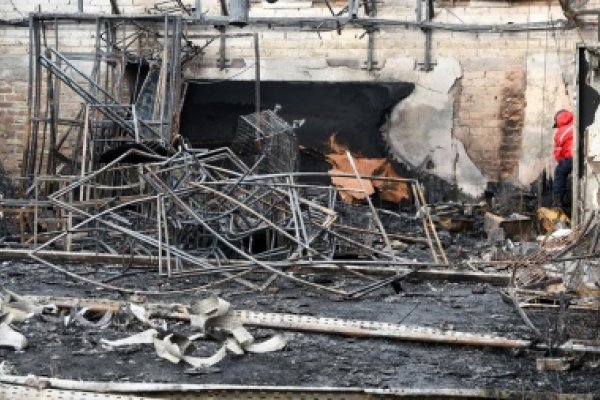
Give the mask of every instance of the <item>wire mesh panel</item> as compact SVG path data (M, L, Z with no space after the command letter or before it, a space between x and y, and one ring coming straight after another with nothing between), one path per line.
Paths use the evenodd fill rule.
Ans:
M364 256L368 255L368 251L356 244L362 244L366 246L372 247L375 240L374 232L376 231L372 214L369 208L361 205L338 202L335 206L339 216L339 223L348 230L341 232L344 236L350 238L354 243L349 241L339 240L335 241L336 248L335 249L336 254L348 256Z
M237 154L251 167L261 160L254 172L266 173L289 172L296 170L298 162L298 148L297 139L293 127L271 110L267 110L257 114L255 113L239 117L237 130L231 148Z

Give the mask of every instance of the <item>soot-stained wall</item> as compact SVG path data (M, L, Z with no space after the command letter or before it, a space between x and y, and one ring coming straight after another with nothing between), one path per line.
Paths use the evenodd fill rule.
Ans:
M600 111L599 107L600 101L600 78L598 78L598 56L592 47L591 51L585 48L578 48L578 80L579 84L577 109L579 118L578 123L578 133L579 145L576 153L579 158L579 173L574 182L574 189L579 191L578 198L583 200L582 207L575 208L576 218L580 223L585 214L591 210L597 210L600 206L600 184L597 177L600 172Z
M329 152L328 144L331 136L335 134L337 143L347 147L352 153L358 156L378 158L386 156L386 148L379 130L393 107L414 91L414 84L402 82L381 83L353 82L296 82L268 81L261 83L261 109L272 109L277 104L283 106L279 114L289 122L304 119L305 123L297 131L299 144L310 152L311 148L320 154ZM238 116L254 112L254 83L250 81L231 81L223 82L197 81L189 83L181 116L181 132L193 145L213 147L229 145L235 133ZM305 170L315 169L315 165L303 161L301 167Z

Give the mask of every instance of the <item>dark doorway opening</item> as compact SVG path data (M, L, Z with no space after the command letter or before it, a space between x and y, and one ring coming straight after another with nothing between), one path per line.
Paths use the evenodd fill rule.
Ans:
M319 156L330 152L330 138L335 135L336 143L345 147L358 156L373 158L387 157L387 152L380 130L385 123L393 107L413 92L415 84L407 82L306 82L268 81L261 83L261 109L272 109L278 104L283 106L279 114L290 123L294 120L305 120L304 124L296 131L301 149L300 169L304 171L326 171L330 166ZM254 92L254 81L189 81L181 117L181 132L194 146L212 148L230 145L235 133L239 116L249 114L255 111Z

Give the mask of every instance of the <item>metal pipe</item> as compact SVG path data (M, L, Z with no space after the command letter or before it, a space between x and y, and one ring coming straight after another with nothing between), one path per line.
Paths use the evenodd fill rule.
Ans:
M34 64L37 64L37 59L34 58L33 49L34 23L35 24L33 15L29 15L29 39L28 43L29 49L28 79L27 100L28 109L27 112L27 124L24 133L23 148L23 152L22 156L23 160L23 164L21 170L22 176L27 176L29 173L29 165L30 161L29 156L29 151L31 144L31 136L33 120L33 111L34 107L33 100L33 86L34 74L33 70Z
M249 0L229 0L228 2L229 20L229 24L237 26L244 26L248 24L249 18Z
M341 17L251 17L248 21L248 25L265 25L273 27L310 27L324 29L336 29L336 26L375 27L396 26L410 28L427 28L459 32L499 33L506 32L557 30L572 29L566 20L557 20L525 23L505 24L458 24L427 21L418 22L398 19L366 18L353 18ZM133 15L87 14L52 13L37 13L33 15L43 20L57 20L70 21L75 23L86 22L94 22L99 19L111 19L121 21L147 21L158 22L163 21L163 17L159 15L149 15L145 14ZM211 16L198 20L193 17L182 17L182 20L190 25L209 26L224 26L229 24L228 17ZM25 23L24 19L19 23Z
M370 194L367 192L363 183L363 179L359 173L354 161L353 157L349 151L346 151L346 157L348 158L351 167L353 171L361 189L364 193L365 197L373 215L373 218L377 225L382 235L387 250L392 258L395 258L392 251L391 244L384 227L372 202L370 198Z
M202 16L201 11L201 0L195 0L195 18L199 20Z
M258 125L260 128L260 122L261 100L261 94L260 90L261 82L260 56L259 42L259 38L258 33L254 33L253 36L254 47L255 67L255 111L257 119Z
M267 386L212 384L153 383L143 382L98 382L29 376L4 375L0 380L0 395L6 393L7 397L17 393L23 393L23 397L32 398L54 395L53 389L59 389L64 392L64 398L79 398L92 397L98 400L113 400L119 396L111 394L121 392L128 395L134 393L142 394L168 392L176 396L180 393L194 393L190 396L211 396L223 399L238 399L243 396L248 398L262 396L268 398L310 398L316 400L326 400L354 398L385 399L390 397L446 400L455 399L494 399L498 400L544 398L551 399L565 397L572 400L589 400L592 395L537 391L488 389L449 389L405 387L377 388L351 387ZM44 389L29 388L31 382L34 382Z

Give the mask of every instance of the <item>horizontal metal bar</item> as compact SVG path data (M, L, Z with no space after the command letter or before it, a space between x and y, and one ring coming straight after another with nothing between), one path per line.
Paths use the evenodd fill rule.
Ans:
M425 20L420 22L396 19L333 17L306 17L302 18L286 17L255 17L249 19L248 25L267 25L273 27L318 27L322 29L329 28L334 29L340 26L371 27L399 26L409 28L472 32L506 32L565 29L573 28L565 19L558 20L523 23L491 24L465 24L443 23ZM164 15L120 15L53 13L35 13L33 17L42 20L55 21L94 22L102 20L164 22ZM213 26L224 26L229 25L228 17L212 16L206 16L199 19L192 17L180 17L184 22L190 25Z
M4 375L0 380L11 384L0 384L0 397L5 398L63 400L121 400L125 398L117 393L125 393L128 400L144 400L156 397L144 397L132 396L131 393L136 393L141 396L158 392L165 393L166 398L179 398L182 393L188 398L194 397L191 393L203 394L209 398L230 399L237 399L241 400L263 398L300 398L342 400L340 399L352 400L377 398L438 399L525 399L562 398L576 400L589 400L593 396L589 394L576 394L516 391L493 389L455 389L433 388L390 388L328 387L292 386L270 386L206 384L127 382L97 382L28 376L20 376ZM32 387L28 385L40 385Z
M596 8L594 9L574 10L573 13L575 16L594 15L600 15L600 9Z
M377 276L390 276L410 271L410 269L388 266L361 265L360 260L335 260L322 262L316 261L312 263L301 261L293 263L280 263L274 262L269 264L277 267L282 266L291 267L296 273L314 273L345 274L347 270ZM152 269L158 262L158 256L126 255L91 252L76 252L45 250L36 251L39 256L49 260L68 262L97 262L144 266ZM483 273L445 269L428 269L417 270L413 273L412 278L426 280L442 280L452 282L470 282L487 283L500 286L507 286L510 280L510 275L505 273ZM0 249L0 260L18 260L27 259L31 250L21 249ZM376 263L386 265L428 266L432 263L421 263L384 260ZM221 262L223 267L235 266L251 268L252 264L238 260L231 260L230 264ZM182 260L183 267L190 267L195 265ZM337 267L337 263L347 264L345 269ZM204 260L210 264L212 260ZM176 262L174 257L171 262ZM218 267L217 262L213 266Z

